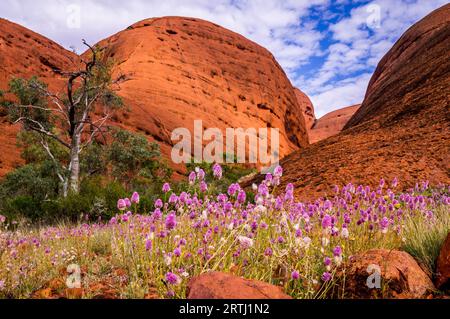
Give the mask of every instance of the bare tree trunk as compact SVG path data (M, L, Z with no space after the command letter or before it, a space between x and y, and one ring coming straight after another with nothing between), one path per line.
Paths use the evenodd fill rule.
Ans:
M68 180L67 177L63 183L63 197L66 198L68 194Z
M70 162L69 169L70 167L69 186L71 192L78 193L79 191L79 185L80 163L79 158L80 146L81 138L79 133L75 133L72 139L70 154Z

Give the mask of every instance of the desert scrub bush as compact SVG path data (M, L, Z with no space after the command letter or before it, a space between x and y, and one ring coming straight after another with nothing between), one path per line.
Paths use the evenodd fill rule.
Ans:
M424 266L430 275L434 274L436 267L436 262L440 252L441 247L447 236L450 231L450 214L447 207L443 206L435 209L419 213L413 216L408 216L405 220L403 232L403 243L402 248L414 257Z

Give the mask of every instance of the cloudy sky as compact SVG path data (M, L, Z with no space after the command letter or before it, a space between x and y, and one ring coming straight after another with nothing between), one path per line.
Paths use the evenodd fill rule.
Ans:
M81 37L92 44L144 18L175 15L195 17L209 20L241 34L269 49L286 71L292 83L308 94L313 102L317 118L332 110L362 102L370 77L380 59L407 28L433 10L447 3L445 0L288 0L94 0L1 0L0 4L0 16L23 25L54 40L67 48L81 49Z

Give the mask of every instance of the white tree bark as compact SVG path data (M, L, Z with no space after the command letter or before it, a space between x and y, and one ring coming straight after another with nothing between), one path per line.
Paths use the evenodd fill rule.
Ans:
M70 154L70 163L69 168L70 166L69 185L70 191L77 193L79 192L79 185L80 163L79 158L81 138L80 133L76 133L73 137L72 140Z

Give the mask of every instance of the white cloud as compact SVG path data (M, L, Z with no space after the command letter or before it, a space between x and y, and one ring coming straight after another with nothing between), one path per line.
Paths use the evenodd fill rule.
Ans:
M73 45L82 51L81 38L85 38L89 43L94 43L119 31L136 22L147 18L172 15L197 17L214 22L243 35L270 50L285 70L291 81L309 95L314 103L318 117L337 108L362 102L370 76L380 59L407 28L433 10L446 3L446 0L379 0L362 5L356 0L217 0L73 0L1 0L0 5L0 16L9 19L44 35L68 48ZM355 5L349 14L324 30L323 25L319 26L318 18L311 19L311 10L319 14L322 22L342 17L340 13L330 10L331 6L341 8L343 4ZM67 27L72 13L67 11L74 5L80 8L80 29ZM379 28L368 28L367 25L376 25L377 21L381 22ZM378 9L380 14L377 20Z
M75 46L79 51L83 49L81 45L81 38L85 38L89 42L94 43L117 32L138 21L151 17L168 16L188 16L200 18L214 22L241 34L269 49L288 73L293 71L307 62L309 58L320 52L318 42L323 35L302 19L308 16L308 9L316 5L325 4L329 0L292 0L288 1L266 0L245 1L225 0L212 1L208 0L131 0L127 1L85 0L44 0L40 1L30 0L1 0L0 5L1 15L21 24L54 40L66 47ZM72 29L68 27L67 20L71 18L68 8L75 5L80 7L80 29Z
M366 92L367 86L372 74L370 73L365 73L353 78L348 78L343 81L338 82L332 85L327 86L321 93L311 96L311 100L315 108L315 114L318 119L330 111L341 108L345 106L349 106L360 103Z
M331 42L326 52L326 59L312 78L306 78L300 75L295 79L294 83L310 96L316 109L316 115L320 116L338 108L360 103L363 101L367 85L370 79L370 75L380 60L388 51L399 37L413 24L428 14L433 10L447 3L445 0L421 0L417 1L405 0L377 0L351 10L350 16L339 21L328 28L331 33Z

